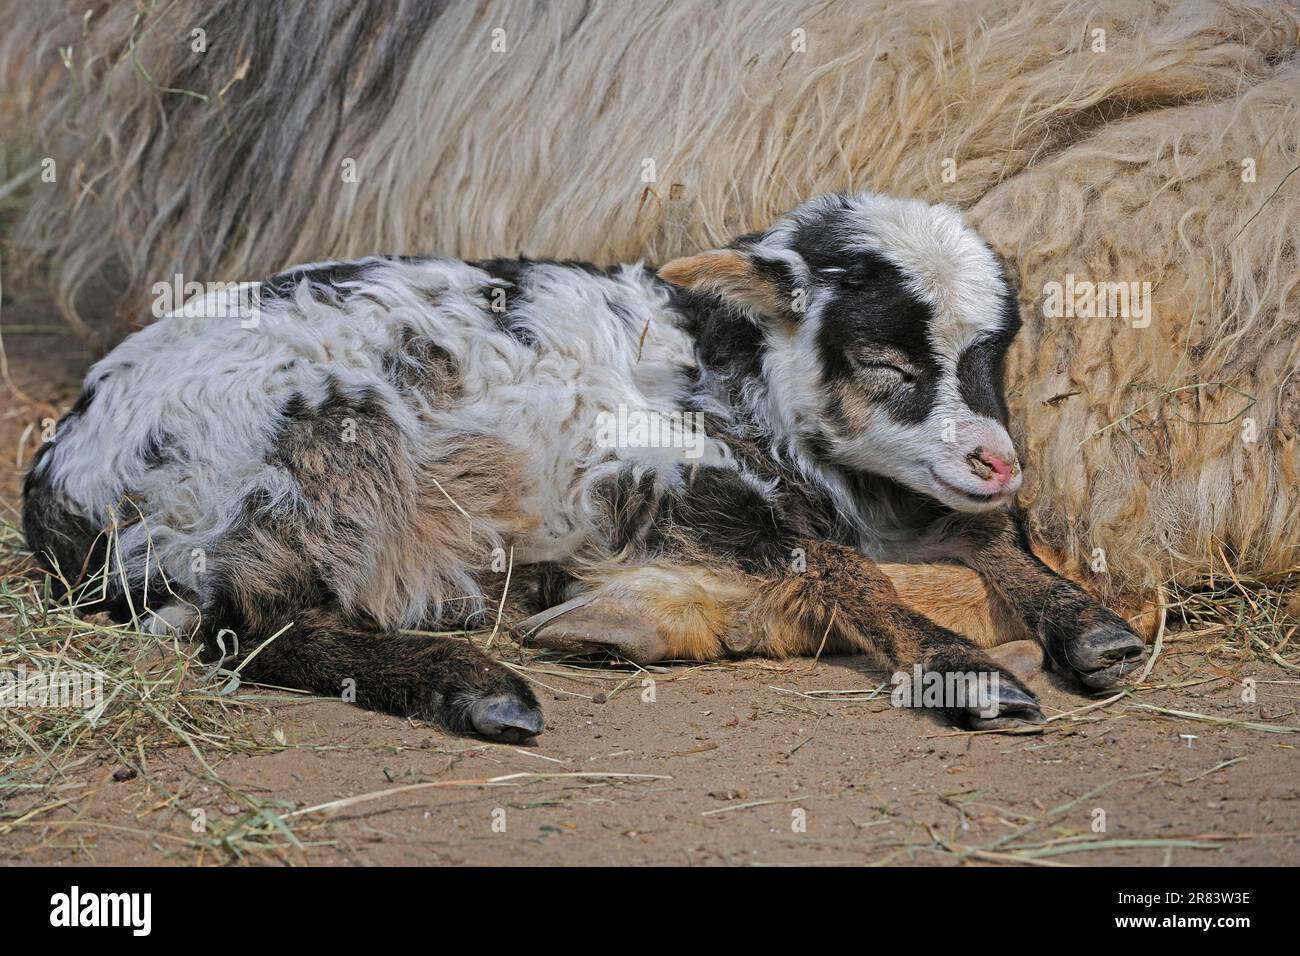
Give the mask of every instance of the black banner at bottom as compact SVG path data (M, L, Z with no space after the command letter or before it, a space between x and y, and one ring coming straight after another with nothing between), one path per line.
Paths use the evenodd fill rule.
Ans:
M947 937L989 929L961 924L976 919L1029 930L1038 921L1081 942L1131 935L1196 933L1225 943L1258 928L1278 930L1286 884L1282 873L1260 869L1053 869L963 867L928 869L653 869L323 869L225 868L197 869L0 869L7 941L12 952L27 935L76 936L81 944L95 937L128 947L156 940L192 942L205 936L224 941L267 932L301 945L373 942L378 934L441 932L440 923L543 938L555 930L596 940L595 931L669 932L663 921L678 913L692 918L691 940L697 941L703 915L734 945L747 932L770 934L773 919L826 921L846 911L866 920L873 946L894 934L913 942L931 932Z

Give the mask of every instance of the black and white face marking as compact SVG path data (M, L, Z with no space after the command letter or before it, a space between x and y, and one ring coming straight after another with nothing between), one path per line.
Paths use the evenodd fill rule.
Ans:
M780 285L795 294L805 288L804 306L782 328L772 327L765 367L777 403L787 406L788 425L822 458L847 468L884 475L962 512L980 511L1008 504L1022 483L1019 464L1008 430L1002 377L1005 356L1019 324L1016 304L998 259L953 208L881 196L828 196L805 204L744 246L764 276L784 275Z

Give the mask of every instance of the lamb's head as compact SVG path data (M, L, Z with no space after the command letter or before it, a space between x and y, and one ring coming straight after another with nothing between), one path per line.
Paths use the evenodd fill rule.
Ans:
M883 475L960 511L971 512L1006 506L1021 484L1021 471L1007 426L1002 367L1019 323L1015 297L998 257L951 206L867 194L822 197L804 204L760 233L745 236L725 248L675 260L662 267L659 276L678 286L721 297L761 329L761 394L757 409L779 438L793 442L803 455L848 469Z

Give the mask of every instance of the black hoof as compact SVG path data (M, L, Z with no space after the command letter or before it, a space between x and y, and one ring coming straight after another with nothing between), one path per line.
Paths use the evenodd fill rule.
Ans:
M994 730L1037 725L1045 722L1045 718L1040 709L1038 696L1005 674L1000 674L997 690L988 699L968 705L965 709L966 722L975 730Z
M1103 689L1112 687L1139 670L1146 656L1145 643L1126 625L1106 622L1096 625L1065 645L1065 661L1078 679L1089 688Z
M517 743L539 735L544 729L543 717L539 707L529 705L509 695L499 694L476 701L471 707L469 714L474 730L485 737L508 743Z

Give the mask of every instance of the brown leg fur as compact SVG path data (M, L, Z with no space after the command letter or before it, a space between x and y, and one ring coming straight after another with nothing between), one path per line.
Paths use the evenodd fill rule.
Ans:
M706 660L751 653L785 656L832 650L855 651L834 635L823 648L820 634L813 641L796 628L770 620L762 628L768 636L761 639L751 632L753 611L763 579L738 573L725 573L700 565L657 564L639 567L620 566L599 577L582 604L537 627L532 639L542 646L579 652L607 650L641 663L663 660ZM889 580L903 604L985 649L1035 638L1006 602L989 592L976 572L961 566L884 564L877 567ZM1128 618L1146 640L1154 636L1159 613L1148 607ZM1046 564L1082 586L1081 574L1071 572L1055 555L1039 550ZM517 620L529 614L521 605L508 618Z
M992 721L980 720L970 707L945 706L951 717L963 715L976 726L1003 726L1009 723L1042 721L1035 696L1009 671L998 666L984 651L962 636L930 620L903 603L890 580L872 562L851 548L817 541L803 541L807 569L764 582L748 612L748 622L760 636L757 650L777 655L809 653L825 642L829 650L856 648L894 672L906 671L918 664L927 673L944 674L971 672L999 674L997 694L1000 715Z
M975 571L956 565L927 565L881 564L879 569L892 581L902 601L932 620L959 633L985 648L1012 641L1034 639L1033 635L1009 605L990 592ZM1159 624L1159 608L1152 604L1114 608L1148 644L1153 640ZM1091 592L1088 580L1077 565L1046 549L1035 547L1034 551L1041 561L1058 574Z
M661 563L641 566L617 566L589 577L588 584L596 584L566 610L542 623L545 612L519 626L538 645L577 652L607 650L640 663L662 660L713 660L749 649L735 646L736 624L746 606L754 602L757 581L739 572L719 572L701 565Z
M685 563L611 569L591 592L572 602L570 609L548 619L544 613L522 627L538 645L573 651L612 650L639 662L668 659L709 660L727 655L756 654L780 657L849 651L864 652L892 671L907 671L915 664L934 672L998 672L1001 676L1002 721L1039 719L1035 697L1007 670L965 638L929 620L903 603L889 579L874 564L851 548L809 541L801 543L807 555L806 570L775 577Z
M990 593L1016 615L1039 641L1054 669L1094 688L1108 688L1139 669L1145 655L1143 641L1123 619L1074 582L1056 573L1028 549L1020 522L1013 516L1011 521L989 516L971 522L968 534L962 538L963 561L980 575Z

